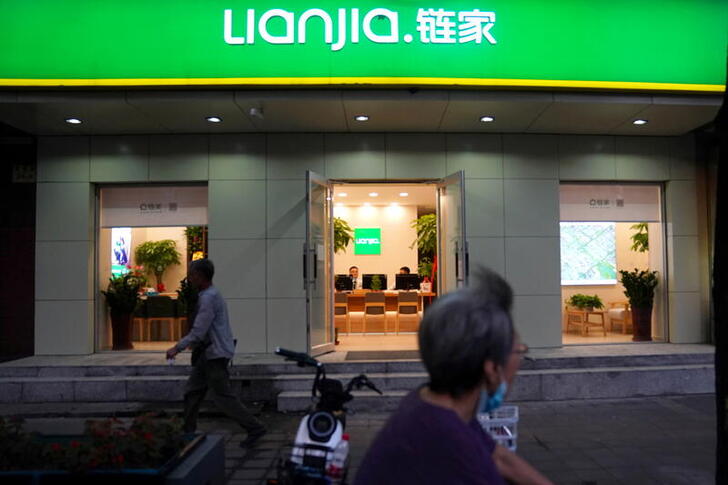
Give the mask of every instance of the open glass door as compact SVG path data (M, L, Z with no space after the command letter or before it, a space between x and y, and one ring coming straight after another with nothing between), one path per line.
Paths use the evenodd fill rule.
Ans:
M466 284L468 276L468 262L465 221L464 173L460 171L438 181L437 203L438 221L438 253L437 270L438 294L442 295L454 290Z
M318 355L334 350L333 311L333 217L332 188L327 179L307 170L307 207L306 240L304 244L304 283L306 291L307 309L307 326L308 348L311 355Z

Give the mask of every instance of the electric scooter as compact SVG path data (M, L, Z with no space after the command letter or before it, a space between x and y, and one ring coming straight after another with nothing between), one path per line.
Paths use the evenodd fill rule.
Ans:
M348 442L343 447L341 443L349 438L345 434L347 408L343 405L355 398L350 391L366 387L380 394L383 394L364 374L354 377L345 387L340 380L327 379L324 365L307 354L277 348L275 353L295 362L301 367L310 366L316 368L316 374L312 388L312 399L316 402L300 422L290 454L280 458L278 465L278 479L276 483L287 485L319 485L346 484L349 463L348 456Z

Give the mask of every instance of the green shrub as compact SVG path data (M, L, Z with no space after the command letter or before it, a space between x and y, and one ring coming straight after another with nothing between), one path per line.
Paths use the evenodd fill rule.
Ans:
M567 303L572 306L581 309L592 308L596 309L600 309L604 307L603 303L600 298L596 295L591 296L583 294L575 294L567 300Z

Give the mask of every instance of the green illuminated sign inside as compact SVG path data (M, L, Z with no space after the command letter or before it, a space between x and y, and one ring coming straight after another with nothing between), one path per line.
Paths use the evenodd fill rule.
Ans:
M354 232L354 255L381 255L381 228L356 228Z
M269 85L405 85L551 87L723 92L725 86L728 4L725 0L440 0L436 2L351 0L183 0L154 2L135 0L1 0L0 5L0 86Z

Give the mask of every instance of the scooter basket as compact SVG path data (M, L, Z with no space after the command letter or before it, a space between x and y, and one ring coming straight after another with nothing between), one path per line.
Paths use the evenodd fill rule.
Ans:
M483 428L492 438L497 443L513 451L516 451L518 434L517 427L519 416L517 406L503 406L489 413L478 414L477 418L480 424Z

